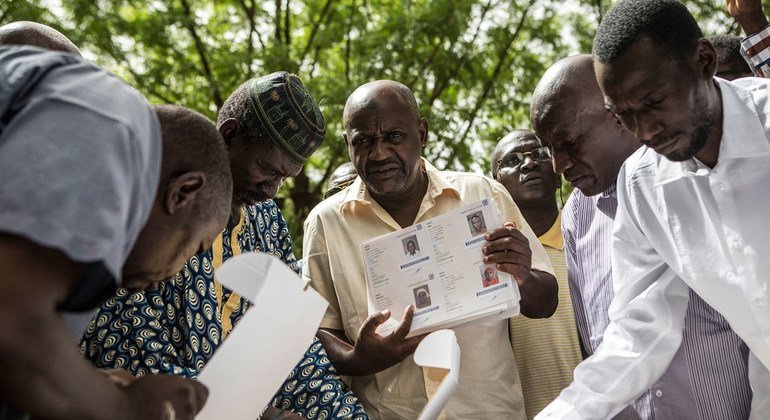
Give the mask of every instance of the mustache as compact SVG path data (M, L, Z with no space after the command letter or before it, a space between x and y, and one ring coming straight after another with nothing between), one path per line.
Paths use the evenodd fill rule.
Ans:
M394 158L391 158L386 160L367 163L366 168L366 172L372 172L386 167L396 165L399 169L403 169L400 161Z

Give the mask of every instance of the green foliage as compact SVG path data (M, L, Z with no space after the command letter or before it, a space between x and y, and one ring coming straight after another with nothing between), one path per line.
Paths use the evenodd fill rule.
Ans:
M607 0L574 0L569 8L560 0L173 0L50 0L45 8L36 0L0 0L0 24L16 20L35 20L58 28L92 59L121 76L156 103L175 103L191 107L214 119L219 106L238 85L249 78L284 69L298 74L319 102L327 122L328 136L322 148L312 157L300 175L286 183L278 196L300 254L302 222L309 211L320 199L327 179L335 167L349 159L341 135L341 116L346 96L358 85L376 79L396 79L413 88L423 114L430 122L430 139L424 155L439 168L489 172L488 155L497 140L512 129L529 127L529 96L543 71L554 61L574 52L589 52L593 31L611 2ZM715 26L735 30L719 0L690 1L691 10Z

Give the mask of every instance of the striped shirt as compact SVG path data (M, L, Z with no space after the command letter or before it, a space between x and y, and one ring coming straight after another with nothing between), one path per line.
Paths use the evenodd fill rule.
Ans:
M550 230L538 238L549 256L559 287L559 304L557 310L550 318L540 319L532 319L521 316L511 318L509 322L511 340L515 359L517 364L528 418L532 418L554 399L571 383L574 369L582 359L576 324L567 281L567 269L563 249L563 239L561 229L561 216L559 216Z
M748 348L730 328L726 320L694 293L690 291L682 345L664 374L653 386L632 404L640 418L647 419L745 419L749 416L751 396L747 373ZM617 208L616 190L614 185L605 192L593 197L587 197L577 189L572 193L563 210L562 221L570 289L580 336L587 352L592 355L601 342L603 333L609 323L608 311L613 297L611 263L610 259L612 226ZM635 418L636 414L628 407L615 418Z

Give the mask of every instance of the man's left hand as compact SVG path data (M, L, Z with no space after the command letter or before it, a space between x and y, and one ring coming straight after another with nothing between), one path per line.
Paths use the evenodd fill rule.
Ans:
M531 275L531 267L532 253L530 248L528 239L519 231L514 223L510 222L506 222L501 228L495 229L487 233L485 237L488 243L483 248L484 262L490 264L495 264L498 270L511 274L520 286L524 285Z

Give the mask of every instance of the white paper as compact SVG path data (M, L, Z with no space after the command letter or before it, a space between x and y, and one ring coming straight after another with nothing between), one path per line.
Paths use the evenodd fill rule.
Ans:
M495 266L483 263L482 247L487 243L483 234L503 225L492 199L485 199L478 202L389 234L362 243L370 314L390 309L393 316L377 330L386 335L396 327L405 308L411 304L415 310L409 337L443 328L447 328L467 323L498 319L504 313L508 318L519 313L519 293L517 284L509 274L497 270Z
M198 379L209 388L209 400L196 418L204 420L226 419L237 420L254 420L268 404L291 371L300 360L311 343L328 303L311 287L306 288L301 278L276 257L262 253L249 253L236 256L225 262L216 272L216 280L253 303L201 372Z

